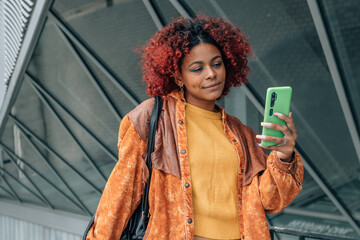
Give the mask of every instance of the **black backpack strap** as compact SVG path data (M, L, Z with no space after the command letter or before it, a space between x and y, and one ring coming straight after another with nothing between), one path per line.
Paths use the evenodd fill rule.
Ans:
M159 117L161 113L163 103L163 99L159 96L155 96L153 109L150 121L149 134L147 150L147 166L149 170L149 176L148 180L145 184L144 192L142 198L141 205L142 203L142 214L144 222L147 226L148 221L150 217L149 213L149 209L148 196L150 184L152 168L151 154L154 150L155 138L155 134Z

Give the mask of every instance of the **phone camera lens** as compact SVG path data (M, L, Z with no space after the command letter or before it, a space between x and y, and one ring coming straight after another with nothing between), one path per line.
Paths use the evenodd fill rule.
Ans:
M272 116L273 114L273 109L270 109L269 115Z
M277 98L277 95L274 91L271 95L271 98L270 107L274 107L275 102Z

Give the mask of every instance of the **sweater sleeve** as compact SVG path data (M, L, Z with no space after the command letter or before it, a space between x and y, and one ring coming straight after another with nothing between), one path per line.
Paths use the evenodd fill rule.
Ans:
M272 151L267 158L267 165L266 169L259 177L259 189L260 193L261 201L266 213L274 214L279 212L285 208L296 196L302 189L303 177L304 171L302 161L300 155L296 152L294 157L292 161L288 163L280 160L277 155L276 151Z
M96 213L93 226L90 229L86 240L94 240L119 239L132 214L140 202L145 183L148 177L148 171L144 157L146 153L147 143L140 138L128 116L122 119L119 131L118 144L119 155L118 156L118 161L112 171L103 191Z

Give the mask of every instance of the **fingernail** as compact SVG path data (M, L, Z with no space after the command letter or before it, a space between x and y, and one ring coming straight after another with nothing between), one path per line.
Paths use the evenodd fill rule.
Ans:
M258 146L262 147L261 143L257 143Z
M256 138L261 139L263 139L264 141L265 137L264 135L256 135Z
M274 112L274 115L282 117L284 115L281 113L276 112L275 114Z
M261 121L261 126L266 126L266 127L270 126L270 123L262 122Z

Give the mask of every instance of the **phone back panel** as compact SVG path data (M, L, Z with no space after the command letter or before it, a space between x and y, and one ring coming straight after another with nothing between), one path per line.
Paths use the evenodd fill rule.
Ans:
M265 110L264 115L264 122L268 122L286 125L286 122L271 113L278 112L289 116L290 107L292 92L292 88L288 86L285 87L278 87L268 88L266 98ZM263 127L262 131L262 135L265 135L277 137L284 137L283 132L269 128ZM261 142L262 146L273 146L278 144L276 143L262 140Z

